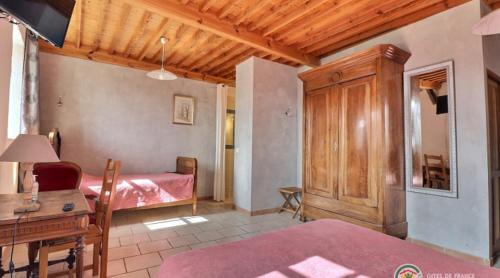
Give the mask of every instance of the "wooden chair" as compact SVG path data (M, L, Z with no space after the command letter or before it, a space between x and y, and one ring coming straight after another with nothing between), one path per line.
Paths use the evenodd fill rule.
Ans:
M99 198L95 204L95 224L90 224L87 232L85 236L85 245L93 244L93 260L92 265L85 266L85 269L93 269L93 276L100 274L101 278L107 277L108 247L109 229L111 223L113 202L116 191L116 186L121 166L120 161L116 161L108 160L106 168L104 173L103 182ZM75 248L75 242L71 239L60 239L62 240L43 241L39 253L39 278L45 278L48 274L48 254L55 252Z
M40 192L76 189L79 187L82 175L81 168L73 162L61 161L62 162L48 163L35 163L33 172L37 177L37 181L39 185L39 192ZM40 247L40 242L32 242L28 244L28 256L30 268L27 272L28 278L31 274L31 270L35 267L35 262L38 251ZM74 262L74 250L70 250L67 260L68 263Z
M424 154L425 172L427 182L431 188L444 189L449 189L449 175L446 168L443 157L442 155L434 155Z

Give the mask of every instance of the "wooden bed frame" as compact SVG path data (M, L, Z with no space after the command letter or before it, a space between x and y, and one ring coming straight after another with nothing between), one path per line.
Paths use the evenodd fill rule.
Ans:
M194 180L192 198L190 199L179 201L162 203L134 208L122 209L118 211L134 211L139 210L166 207L186 205L192 205L192 213L194 216L197 212L197 174L198 166L196 158L182 157L177 157L176 162L176 169L175 173L187 175L191 174L194 176ZM56 151L58 156L60 157L61 139L59 131L56 128L51 130L48 136L50 142Z
M151 205L144 206L133 208L122 209L117 211L135 211L145 209L159 208L166 207L188 205L192 205L192 213L194 216L197 212L197 162L196 158L182 157L177 157L176 164L176 169L175 173L187 175L191 173L194 177L193 191L192 198L190 199L179 201L162 203Z

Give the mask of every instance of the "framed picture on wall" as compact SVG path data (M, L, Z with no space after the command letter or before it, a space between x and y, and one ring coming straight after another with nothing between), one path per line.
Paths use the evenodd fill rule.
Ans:
M185 96L179 95L174 95L174 100L173 123L178 124L193 125L194 123L195 101L194 97Z

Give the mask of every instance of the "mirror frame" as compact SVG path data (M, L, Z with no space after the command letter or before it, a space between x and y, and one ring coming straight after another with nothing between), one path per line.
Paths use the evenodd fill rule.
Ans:
M456 134L455 99L454 72L454 65L453 61L448 61L419 68L404 72L404 111L405 153L406 191L440 196L454 198L458 198L457 163ZM450 191L430 188L419 188L413 186L412 144L411 117L411 77L446 68L447 72L448 98L448 116L449 138L449 156L450 178Z

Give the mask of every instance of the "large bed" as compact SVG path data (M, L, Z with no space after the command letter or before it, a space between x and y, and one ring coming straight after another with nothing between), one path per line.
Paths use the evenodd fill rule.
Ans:
M158 278L174 277L178 278L189 277L282 277L344 277L384 277L458 277L463 278L500 277L500 271L495 269L464 261L412 243L342 221L329 219L315 221L240 241L191 251L168 257L161 266ZM403 276L415 270L412 266L400 267L411 263L422 271L423 276ZM400 275L394 276L397 269L400 269Z

